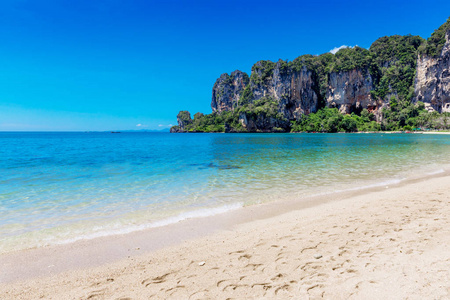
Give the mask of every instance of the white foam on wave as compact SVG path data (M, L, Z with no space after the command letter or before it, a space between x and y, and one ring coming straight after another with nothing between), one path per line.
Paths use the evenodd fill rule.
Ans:
M330 192L326 192L318 194L318 196L323 195L327 195L337 193L355 191L373 188L382 187L388 187L391 185L396 185L406 180L415 179L426 178L424 177L440 174L447 172L448 171L444 168L440 168L440 169L428 172L419 171L418 173L422 175L416 175L418 174L413 175L409 174L402 178L391 179L379 182L348 188L349 189L335 190Z
M78 236L73 238L57 241L52 242L48 241L47 245L54 244L58 245L67 244L73 243L82 240L88 240L108 236L126 234L152 228L162 227L182 221L195 218L199 218L208 217L216 215L225 213L231 211L236 210L243 207L243 203L235 203L233 204L224 205L219 207L207 208L184 212L177 215L153 222L144 224L127 226L125 227L112 230L102 230L101 231L102 227L100 227L98 232Z
M371 188L381 187L385 186L394 185L398 184L404 180L405 179L390 179L392 180L388 180L372 184L365 185L360 187L351 188L344 191L350 191L361 190Z
M392 179L384 181L383 181L371 184L368 184L360 186L344 189L338 190L334 190L330 192L325 192L314 195L312 196L318 196L327 195L346 192L355 191L373 188L379 187L383 187L391 185L395 185L401 183L401 182L406 179Z
M445 170L443 169L439 169L431 172L428 172L427 175L434 175L438 174L445 173Z

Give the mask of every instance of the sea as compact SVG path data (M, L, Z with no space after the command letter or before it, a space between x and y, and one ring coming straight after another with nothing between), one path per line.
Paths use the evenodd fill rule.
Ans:
M316 195L328 195L332 198L334 193L371 188L384 188L406 181L450 172L450 135L404 134L198 134L180 134L137 132L110 133L106 132L2 132L0 136L0 253L72 242L104 236L127 233L154 227L160 227L187 219L214 215L262 203L287 200L304 201Z

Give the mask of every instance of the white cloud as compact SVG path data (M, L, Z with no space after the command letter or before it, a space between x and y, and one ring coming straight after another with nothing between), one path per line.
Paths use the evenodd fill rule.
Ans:
M171 127L174 125L170 124L166 125L160 124L159 123L158 127Z
M135 126L140 127L142 126L142 124L138 124Z
M330 53L335 54L341 49L348 48L354 48L354 46L341 45L343 46L333 48L333 49L329 51Z

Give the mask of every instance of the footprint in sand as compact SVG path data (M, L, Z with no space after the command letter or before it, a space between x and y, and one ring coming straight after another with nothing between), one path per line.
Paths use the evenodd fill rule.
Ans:
M104 292L107 290L105 289L99 289L101 290L92 291L87 298L88 299L90 299L103 298Z
M145 279L140 283L146 287L152 284L158 284L162 283L166 281L166 277L167 277L173 273L167 273L161 276L155 277L151 279Z
M252 256L248 254L247 254L241 256L237 259L240 260L246 260L244 259L249 260Z

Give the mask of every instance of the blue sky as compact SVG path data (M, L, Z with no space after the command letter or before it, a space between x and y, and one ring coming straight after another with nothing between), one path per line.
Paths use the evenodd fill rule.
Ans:
M409 33L426 38L450 16L450 1L283 1L158 1L116 0L40 1L2 0L0 9L0 131L44 131L162 129L176 123L176 114L181 110L210 113L211 90L216 78L237 69L248 72L257 60L293 59L302 54L320 54L342 45L367 47L380 36Z

